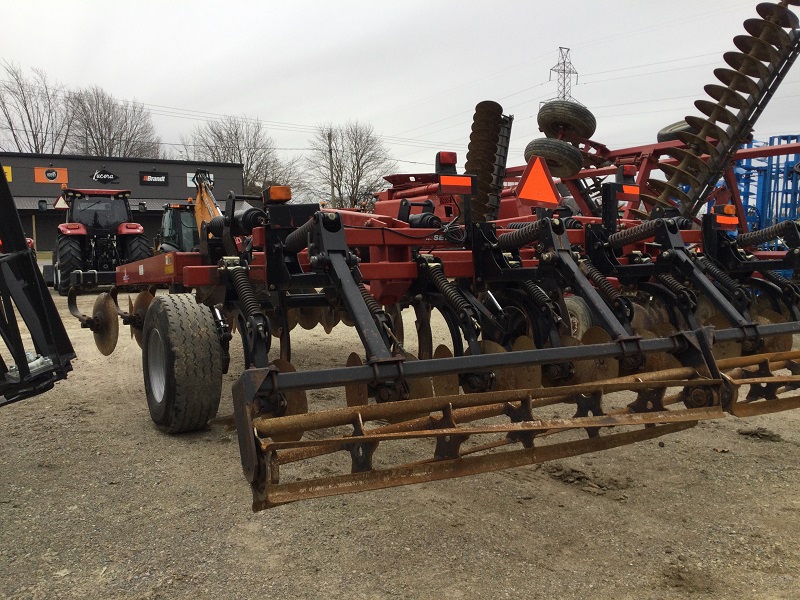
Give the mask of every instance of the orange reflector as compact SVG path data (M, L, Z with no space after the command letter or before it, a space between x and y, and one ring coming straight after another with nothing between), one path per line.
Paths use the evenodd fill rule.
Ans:
M71 230L76 229L80 229L80 225L78 224L72 223L68 223L67 225L66 223L66 228Z
M639 193L639 186L637 185L623 185L622 188L622 193L627 194L638 195Z
M734 216L720 215L715 215L717 223L721 225L738 225L738 217Z
M468 195L473 194L473 177L468 175L441 175L439 179L439 194L457 194Z
M291 188L288 186L271 186L268 188L268 200L272 202L286 202L292 199Z
M559 205L559 197L549 171L544 160L539 157L533 157L527 166L515 190L516 195L523 205L544 208L553 208Z
M729 205L724 205L723 210L724 214L729 215L735 215L736 213L736 209L735 205L731 204L727 204Z

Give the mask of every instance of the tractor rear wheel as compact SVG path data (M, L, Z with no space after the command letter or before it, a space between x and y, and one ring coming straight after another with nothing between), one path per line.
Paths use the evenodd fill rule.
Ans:
M54 269L55 287L58 291L60 295L65 296L68 294L70 285L69 280L70 273L75 270L82 270L83 264L80 240L74 237L59 235L57 241L57 263L54 264Z
M134 262L148 258L152 255L147 237L144 235L136 235L132 236L128 236L125 242L125 255L124 262Z
M537 138L528 143L524 153L525 161L529 162L532 156L538 156L544 159L552 176L562 178L567 178L575 175L581 170L583 163L583 155L580 150L568 143L558 139L542 138Z
M154 423L169 433L180 433L203 429L211 418L216 415L220 400L223 368L222 350L212 313L206 306L198 304L192 294L170 294L156 297L149 306L144 320L142 345L144 381L149 411Z

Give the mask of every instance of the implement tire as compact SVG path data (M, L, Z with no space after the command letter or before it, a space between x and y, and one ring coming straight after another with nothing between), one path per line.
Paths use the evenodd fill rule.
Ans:
M564 302L568 310L571 332L571 336L576 338L581 339L588 329L594 326L594 319L587 303L581 296L564 296Z
M70 285L69 280L70 273L75 270L83 270L82 252L79 238L74 237L59 235L57 239L56 254L57 252L57 265L54 264L54 274L57 290L62 297L68 294Z
M697 130L691 126L684 120L682 120L671 124L661 129L657 134L657 142L662 143L679 139L678 134L685 132L696 134Z
M148 406L153 422L169 433L182 433L204 429L209 419L216 415L220 400L222 381L222 349L210 308L196 303L193 294L171 294L156 297L147 310L143 328L143 373Z
M568 143L558 139L538 138L528 143L524 152L526 162L530 161L531 157L538 156L544 159L550 172L553 177L566 178L574 176L583 168L583 155L580 150Z
M589 139L596 132L596 119L589 109L578 103L565 100L555 100L542 105L537 115L537 122L541 131L549 138L557 138L563 130L564 139L571 141L575 137Z

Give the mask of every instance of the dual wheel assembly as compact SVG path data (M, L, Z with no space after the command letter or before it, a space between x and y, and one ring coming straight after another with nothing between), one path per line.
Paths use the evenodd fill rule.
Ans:
M546 137L532 140L525 148L524 155L526 163L534 156L541 157L547 164L549 170L554 177L567 178L575 176L584 166L584 157L579 147L580 142L591 138L596 129L596 120L593 114L584 106L576 102L564 100L555 100L542 105L536 118L540 129Z

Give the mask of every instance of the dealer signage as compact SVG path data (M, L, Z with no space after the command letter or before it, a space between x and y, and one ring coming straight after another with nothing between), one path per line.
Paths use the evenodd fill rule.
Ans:
M147 172L139 171L139 181L142 186L168 186L169 184L168 172L145 171Z
M68 172L66 168L42 167L34 167L34 181L37 183L55 183L64 184L68 183Z
M186 180L188 188L196 188L196 184L194 180L195 172L191 172L186 174ZM209 172L207 174L210 182L213 186L214 180L214 174Z
M96 182L106 184L114 182L118 180L118 176L103 168L104 169L96 170L92 178Z

